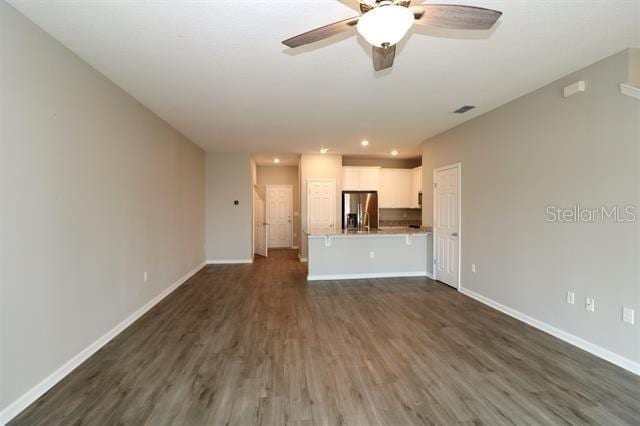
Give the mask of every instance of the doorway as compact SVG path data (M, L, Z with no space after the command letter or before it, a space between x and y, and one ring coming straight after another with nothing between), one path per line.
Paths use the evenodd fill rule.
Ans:
M266 185L266 222L268 225L268 246L271 248L290 248L293 244L293 189L292 185Z
M434 214L433 228L434 278L452 287L458 289L460 285L461 245L461 163L434 169Z

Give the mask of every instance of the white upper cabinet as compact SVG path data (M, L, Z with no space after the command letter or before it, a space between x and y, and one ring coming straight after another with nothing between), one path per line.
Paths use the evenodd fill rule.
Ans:
M419 204L419 193L422 192L422 182L423 180L422 167L418 167L411 170L412 183L411 184L411 199L410 204L412 208L417 208L421 207Z
M343 167L342 186L342 190L359 190L360 184L360 173L359 168L351 167Z
M393 179L393 175L390 169L381 169L380 174L380 184L378 194L378 204L379 208L389 208L393 207L394 201L393 199L395 195L393 188L394 184Z
M422 167L411 169L400 169L373 167L363 167L345 166L343 169L342 189L346 191L378 191L378 204L380 208L419 208L418 199L418 194L422 189Z
M380 167L359 167L345 166L343 169L342 189L347 191L352 190L361 190L378 191L380 182Z
M360 186L361 190L379 190L380 168L376 167L364 167L360 169Z
M413 171L410 169L398 169L382 168L380 174L379 208L412 208L412 189Z

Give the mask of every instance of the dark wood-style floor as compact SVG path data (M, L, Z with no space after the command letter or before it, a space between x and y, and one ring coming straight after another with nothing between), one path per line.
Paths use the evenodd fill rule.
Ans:
M306 269L291 251L274 251L269 259L258 259L254 265L219 265L206 267L13 420L14 425L52 424L187 424L282 425L289 424L533 424L640 424L640 378L485 306L441 284L422 278L305 282Z

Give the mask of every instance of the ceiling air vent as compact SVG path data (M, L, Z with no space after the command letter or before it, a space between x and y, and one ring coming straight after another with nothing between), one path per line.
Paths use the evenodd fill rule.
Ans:
M468 111L475 108L475 106L470 105L466 105L464 106L463 106L454 111L453 112L453 113L460 114L466 113Z

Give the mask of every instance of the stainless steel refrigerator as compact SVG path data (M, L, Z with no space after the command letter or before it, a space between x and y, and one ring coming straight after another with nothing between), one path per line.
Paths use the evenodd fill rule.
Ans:
M369 229L378 229L378 195L376 191L342 191L342 229L358 229L362 230Z

